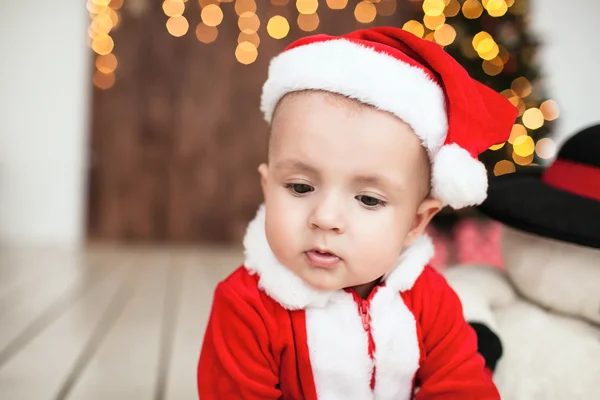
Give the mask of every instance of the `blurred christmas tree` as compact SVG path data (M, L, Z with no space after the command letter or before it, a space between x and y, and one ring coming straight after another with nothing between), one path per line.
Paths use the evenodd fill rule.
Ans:
M504 95L519 109L519 115L513 127L509 141L491 148L479 157L491 174L500 175L514 172L518 166L543 165L556 154L556 145L550 137L554 120L558 117L559 111L556 102L548 97L536 56L540 43L529 30L529 0L410 0L413 12L412 19L404 24L404 29L441 45L466 69L472 77ZM435 217L431 229L455 242L462 229L470 224L469 218L479 216L472 207L458 211L446 209Z
M542 165L555 154L556 147L550 136L553 121L559 116L556 102L548 98L536 59L536 53L539 43L528 29L528 0L411 0L415 17L404 25L404 29L440 44L467 69L473 78L500 92L519 108L519 114L508 142L491 148L479 157L489 171L497 175L515 172L515 165L523 166L534 164Z

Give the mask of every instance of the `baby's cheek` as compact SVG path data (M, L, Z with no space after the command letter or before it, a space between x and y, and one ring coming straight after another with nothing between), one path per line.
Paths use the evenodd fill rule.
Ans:
M293 234L293 229L288 225L283 220L268 223L266 227L267 231L267 238L272 251L279 260L283 261L291 256L298 244L294 242L296 235Z

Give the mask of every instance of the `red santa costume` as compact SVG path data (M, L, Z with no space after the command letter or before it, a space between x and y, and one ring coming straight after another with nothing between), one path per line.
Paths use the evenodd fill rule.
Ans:
M265 212L262 206L250 224L244 240L245 263L217 287L198 367L198 386L200 399L304 399L308 400L355 399L500 399L478 351L475 333L464 319L458 298L443 278L427 264L433 255L433 245L424 234L400 255L396 264L365 300L353 290L319 291L309 286L279 262L271 250L265 234ZM337 37L319 35L301 39L291 45L271 62L268 79L264 86L261 107L269 123L280 99L289 92L310 89L334 92L392 113L409 124L427 149L432 165L432 194L454 208L478 204L486 198L487 173L476 156L492 145L504 142L508 137L517 112L505 98L470 78L464 69L439 46L396 28L372 28Z

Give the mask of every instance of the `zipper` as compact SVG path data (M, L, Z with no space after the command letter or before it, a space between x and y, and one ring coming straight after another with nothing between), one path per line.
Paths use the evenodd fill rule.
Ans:
M371 390L374 390L375 384L375 377L376 367L374 362L375 348L375 344L372 333L371 324L371 317L369 304L369 300L362 299L359 295L353 292L354 299L358 303L359 313L361 320L363 328L367 334L368 338L368 353L373 365L370 383Z

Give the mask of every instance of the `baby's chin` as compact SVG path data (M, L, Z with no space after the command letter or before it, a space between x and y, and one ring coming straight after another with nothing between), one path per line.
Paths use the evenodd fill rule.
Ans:
M312 280L304 279L303 280L304 282L313 289L319 291L329 292L330 291L335 291L343 289L346 285L336 284L338 283L325 282L322 280L310 279Z
M298 268L287 268L302 280L308 286L315 290L322 291L334 291L342 289L348 286L347 282L344 281L343 276L343 271L337 270L338 271L323 269L323 270L307 265L302 265ZM343 267L337 266L338 269Z

